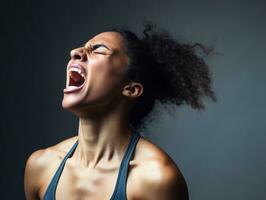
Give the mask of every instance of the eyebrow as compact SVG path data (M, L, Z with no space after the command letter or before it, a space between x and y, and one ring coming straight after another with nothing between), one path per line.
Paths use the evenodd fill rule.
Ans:
M103 47L111 51L113 51L111 49L104 44L103 43L99 43L99 44L90 45L92 50L94 50L100 47ZM85 45L86 47L86 44Z

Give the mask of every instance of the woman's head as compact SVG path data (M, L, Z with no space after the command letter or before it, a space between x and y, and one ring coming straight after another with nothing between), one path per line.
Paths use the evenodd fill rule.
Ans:
M208 96L215 101L215 95L211 88L211 80L208 67L202 58L196 55L196 47L205 48L198 44L191 45L187 44L182 44L171 38L168 33L155 30L153 26L147 25L144 29L142 38L127 29L112 29L97 35L86 44L93 44L101 42L105 42L113 50L111 54L106 57L99 57L88 54L88 58L92 61L88 64L91 75L96 77L89 77L97 86L94 91L96 96L104 97L104 95L110 94L107 102L112 100L117 101L121 98L125 98L129 100L135 99L132 109L130 110L129 121L133 128L137 129L142 127L146 116L150 113L154 106L156 101L163 103L169 102L176 105L187 104L198 109L205 108L201 100L203 96ZM69 65L78 58L73 55ZM89 98L89 90L83 96ZM127 98L131 96L128 91L133 92L132 98ZM97 89L102 88L102 91L97 91ZM93 98L93 93L91 90L91 95ZM67 98L71 99L71 95Z
M67 86L64 90L64 98L62 104L64 108L69 110L80 116L86 117L85 116L90 113L94 113L105 112L106 110L114 108L124 98L133 99L141 95L143 90L142 85L128 80L126 76L126 67L128 66L129 60L128 56L125 51L123 38L118 32L108 31L98 34L88 41L82 47L72 50L70 54L71 58L67 66L67 79L66 84Z

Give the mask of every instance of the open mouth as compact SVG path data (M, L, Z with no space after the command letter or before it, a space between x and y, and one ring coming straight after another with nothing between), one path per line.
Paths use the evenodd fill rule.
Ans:
M69 73L69 81L68 86L72 86L79 87L85 82L85 80L84 76L79 69L76 69L74 68L70 70Z
M67 86L64 90L64 93L68 93L80 90L83 86L85 81L85 76L83 72L78 68L73 67L69 69L68 74L68 82Z

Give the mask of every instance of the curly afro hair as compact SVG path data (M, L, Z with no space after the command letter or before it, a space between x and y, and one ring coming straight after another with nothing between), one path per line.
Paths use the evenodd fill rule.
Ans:
M111 30L120 33L124 40L124 44L126 52L129 58L129 65L126 72L126 75L130 80L139 82L144 86L144 91L132 108L129 121L130 125L135 129L140 129L144 127L145 118L152 110L156 101L157 101L163 104L168 103L176 105L187 104L196 109L204 109L202 97L206 96L216 101L215 95L211 87L212 82L211 79L208 66L202 57L197 55L197 48L199 47L207 54L212 50L198 43L192 44L182 44L171 37L167 32L157 29L154 24L148 23L144 25L143 35L141 38L127 28L115 28Z

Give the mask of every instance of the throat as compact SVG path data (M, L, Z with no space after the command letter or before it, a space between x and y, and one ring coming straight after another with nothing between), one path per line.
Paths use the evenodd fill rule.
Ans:
M110 168L115 168L120 165L121 162L124 156L129 143L130 137L132 135L126 135L125 133L124 137L120 137L119 139L115 137L111 139L106 138L102 137L103 138L97 138L93 140L87 141L89 140L84 140L83 137L79 137L79 144L73 156L76 160L79 165L83 168L92 169L100 168L102 169L106 169L105 165L106 166L113 166Z
M95 116L89 117L80 117L79 121L78 136L79 144L76 150L72 156L77 159L77 163L86 168L95 168L102 165L107 164L114 163L114 166L121 161L131 138L132 132L127 122L127 117L123 115L119 115L123 112L119 112L120 114L115 113L96 118Z

